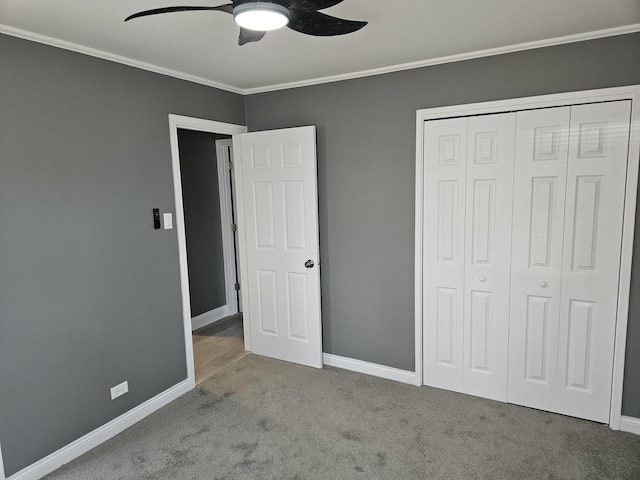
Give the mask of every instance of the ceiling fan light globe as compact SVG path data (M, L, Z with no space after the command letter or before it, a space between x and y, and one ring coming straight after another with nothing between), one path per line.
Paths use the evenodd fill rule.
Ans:
M238 25L246 29L257 31L269 31L278 29L287 25L289 21L289 13L287 8L278 4L267 2L251 2L236 6L233 11L234 19Z

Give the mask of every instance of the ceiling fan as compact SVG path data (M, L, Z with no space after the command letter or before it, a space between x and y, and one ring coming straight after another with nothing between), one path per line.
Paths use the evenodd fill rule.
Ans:
M240 26L239 45L261 40L267 31L272 30L286 26L293 30L304 34L316 36L329 36L342 35L354 32L364 27L369 22L347 20L327 15L318 11L339 4L344 0L235 0L231 3L212 7L202 6L176 6L147 10L136 13L126 18L124 22L137 18L152 15L188 11L218 11L232 14L236 23Z

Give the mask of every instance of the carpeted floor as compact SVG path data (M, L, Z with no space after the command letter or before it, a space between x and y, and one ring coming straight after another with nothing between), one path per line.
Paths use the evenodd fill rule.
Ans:
M211 480L234 479L367 479L486 479L490 480L551 479L640 479L640 436L610 430L607 426L525 408L425 387L419 388L334 368L315 370L250 354L215 374L193 391L118 436L47 477L51 480L100 479L196 479Z

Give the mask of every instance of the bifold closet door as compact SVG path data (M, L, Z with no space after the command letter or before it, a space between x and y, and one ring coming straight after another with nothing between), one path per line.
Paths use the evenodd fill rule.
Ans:
M512 208L515 114L509 113L476 117L430 121L425 123L425 174L424 297L424 384L504 401L507 393L507 377L510 249Z
M423 342L424 384L454 391L463 391L463 347L465 244L465 218L467 139L467 117L426 122L424 128L424 213L423 273Z
M609 415L618 289L620 256L630 118L630 101L621 101L559 108L518 113L516 152L515 197L511 307L508 402L602 422L609 422Z
M541 405L548 400L551 391L557 383L557 363L562 274L564 220L571 107L563 107L519 112L517 117L516 158L514 181L514 209L512 245L511 310L508 402L531 406Z

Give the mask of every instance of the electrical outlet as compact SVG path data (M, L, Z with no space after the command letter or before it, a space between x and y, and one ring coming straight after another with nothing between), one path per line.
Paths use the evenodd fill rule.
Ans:
M122 383L111 388L111 399L113 400L127 393L128 391L128 381L126 381Z

